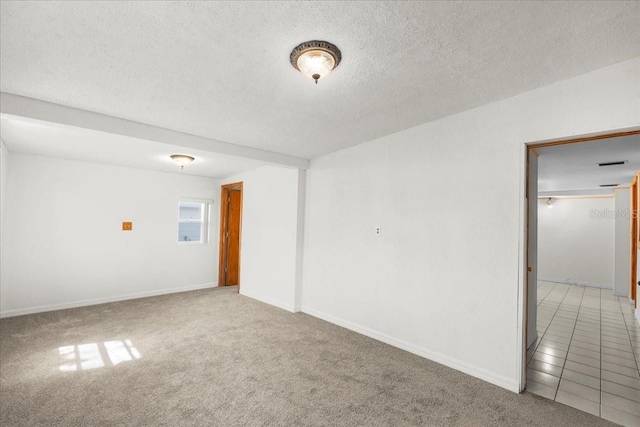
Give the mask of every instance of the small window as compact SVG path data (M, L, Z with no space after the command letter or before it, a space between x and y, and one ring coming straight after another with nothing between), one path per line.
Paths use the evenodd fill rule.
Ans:
M178 229L178 243L206 243L208 232L208 209L209 203L198 201L180 201L179 206Z

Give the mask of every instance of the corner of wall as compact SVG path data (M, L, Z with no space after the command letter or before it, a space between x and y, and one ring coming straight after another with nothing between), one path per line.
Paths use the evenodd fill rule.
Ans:
M282 309L294 313L300 311L298 307L296 310L296 306L287 304L273 298L267 297L269 296L262 295L256 292L243 290L241 286L239 293L250 298Z
M295 274L294 305L294 312L297 312L301 310L302 298L303 266L304 252L304 229L305 217L306 195L306 170L299 170L298 171L297 220L296 237L296 251Z
M302 279L306 177L306 170L270 165L266 165L225 179L223 183L244 182L243 192L241 262L241 274L240 293L244 295L292 312L300 311ZM267 260L267 255L274 259Z

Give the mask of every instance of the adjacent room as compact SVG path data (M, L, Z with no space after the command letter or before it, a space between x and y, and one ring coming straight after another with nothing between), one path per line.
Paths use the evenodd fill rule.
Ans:
M335 426L512 425L640 425L639 230L640 102L640 2L592 2L186 2L1 1L0 14L0 424L8 426L95 425ZM613 174L580 187L585 163Z
M631 203L632 184L637 178L640 168L640 137L634 134L562 144L531 148L537 164L537 281L536 298L532 307L535 311L528 352L527 390L610 420L612 407L635 413L639 407L640 383L637 359L637 344L640 328L634 314L636 304L632 285L636 280L632 270L632 241L637 242L638 236L632 236L632 224L638 224Z

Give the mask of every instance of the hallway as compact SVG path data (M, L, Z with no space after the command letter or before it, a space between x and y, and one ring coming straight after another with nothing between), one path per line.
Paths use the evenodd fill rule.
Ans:
M614 296L611 290L547 282L538 282L538 312L537 323L538 339L528 350L527 391L531 392L626 426L640 426L640 329L628 299Z

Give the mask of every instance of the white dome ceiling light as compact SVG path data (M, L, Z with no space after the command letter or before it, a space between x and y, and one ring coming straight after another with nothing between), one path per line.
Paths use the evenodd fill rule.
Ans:
M195 160L193 156L179 154L175 154L170 156L170 158L176 162L180 167L181 169L185 169L183 168L190 163Z

